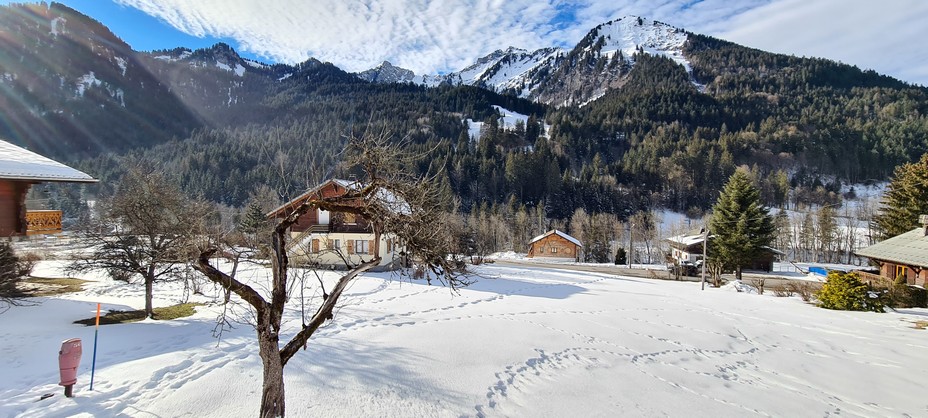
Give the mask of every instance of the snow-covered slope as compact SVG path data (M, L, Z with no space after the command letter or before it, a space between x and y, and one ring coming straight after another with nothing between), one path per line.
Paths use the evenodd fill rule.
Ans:
M360 416L418 417L653 416L760 417L827 416L925 416L925 400L912 392L927 375L925 332L914 327L928 315L927 309L902 309L884 314L823 310L797 298L700 288L699 283L623 277L619 266L602 266L613 274L560 270L548 265L494 265L476 267L479 281L455 294L446 288L378 273L364 274L347 290L336 314L285 367L286 407L291 416L355 417ZM0 417L122 416L251 417L259 410L262 369L249 312L234 294L230 317L242 320L218 340L212 337L222 294L199 278L201 293L189 294L182 281L155 283L154 304L162 307L186 300L206 303L190 318L100 326L93 391L89 390L95 329L70 323L92 317L99 302L105 311L144 307L143 287L115 281L101 273L81 277L92 281L83 292L37 300L41 305L15 306L0 316ZM62 339L83 338L83 354L72 399L62 396L55 362ZM287 341L302 325L301 298L289 299L280 336ZM256 288L267 286L270 272L257 263L243 263L237 277ZM36 275L60 278L65 261L44 260L36 267ZM338 275L326 272L321 280L331 283Z
M629 16L596 26L570 51L559 48L545 48L532 51L511 47L505 50L497 50L479 59L473 64L459 71L444 75L416 75L410 70L395 67L386 63L357 75L363 79L374 82L410 82L430 86L443 84L458 85L471 85L508 93L550 104L586 103L603 95L608 89L620 86L635 63L634 54L644 53L669 57L690 71L690 65L683 51L688 35L681 29L653 20L635 16Z
M636 52L641 51L650 54L667 56L690 70L690 65L683 53L683 47L688 37L683 30L654 20L633 16L628 16L596 26L585 38L592 41L593 45L585 45L584 49L596 52L603 57L611 57L620 51L627 58L632 58ZM597 47L596 42L601 42L601 46Z

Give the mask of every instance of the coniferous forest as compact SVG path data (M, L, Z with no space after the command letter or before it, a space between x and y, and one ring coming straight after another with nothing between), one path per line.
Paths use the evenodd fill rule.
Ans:
M646 54L602 56L573 51L565 58L594 72L615 69L617 87L585 105L550 106L475 87L368 83L334 66L311 59L298 65L263 65L243 60L224 43L207 49L136 52L96 21L58 3L47 6L12 5L0 7L0 22L11 33L0 47L4 64L0 104L8 112L0 125L0 136L76 166L102 180L96 189L62 191L59 204L70 205L94 195L105 195L127 167L144 161L162 167L191 195L240 208L261 189L285 200L328 177L352 175L341 166L339 153L347 135L366 129L385 129L419 156L415 171L437 175L465 213L500 206L540 212L545 218L567 220L576 210L612 214L622 220L643 209L660 207L697 214L711 207L723 185L739 165L751 170L766 204L781 207L829 203L842 184L885 181L897 165L916 160L928 150L928 89L826 59L794 57L757 50L691 33L684 52L692 66L691 74L668 58ZM528 122L503 129L494 105L529 116ZM56 16L67 16L67 31L51 36L48 22ZM88 73L97 77L76 91L63 81ZM469 137L467 119L484 123L480 135ZM249 70L241 74L217 67L222 62ZM555 86L557 73L547 80Z

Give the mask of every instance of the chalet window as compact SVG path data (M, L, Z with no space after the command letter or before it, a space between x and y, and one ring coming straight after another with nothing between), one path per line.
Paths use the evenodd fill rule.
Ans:
M353 224L357 223L356 215L352 213L345 213L344 216L344 223L349 224Z
M907 266L898 265L897 264L894 278L905 277L907 276Z
M354 253L359 254L370 254L370 248L369 241L365 240L354 240Z
M340 239L336 239L334 240L333 241L333 249L339 251L341 250L341 241Z
M558 252L558 248L554 247L556 248L552 248L551 251L552 254L556 254Z
M544 247L539 247L539 254L543 254L544 252Z

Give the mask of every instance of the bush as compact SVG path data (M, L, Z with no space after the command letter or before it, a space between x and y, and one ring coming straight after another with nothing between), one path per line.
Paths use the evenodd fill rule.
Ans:
M904 281L898 281L890 285L879 289L881 296L884 300L885 305L893 309L903 308L926 307L926 290L922 288L907 285Z
M845 273L837 271L830 271L826 282L816 294L821 307L828 309L856 311L864 311L883 312L883 299L877 294L868 290L867 285L860 281L858 274L854 273Z
M18 285L23 278L29 275L37 260L32 257L28 257L24 260L16 255L10 243L5 241L0 243L0 313L5 312L9 307L22 304L23 298L28 296L19 290Z
M615 265L623 265L627 263L627 257L625 248L619 247L617 250L614 261Z
M19 257L15 253L9 242L0 242L0 296L11 296L17 294L16 286L20 279L30 273L35 262L25 262Z
M799 295L801 299L805 302L811 302L816 292L813 283L805 281L794 281L787 284L792 292Z
M778 297L792 297L794 294L793 286L790 284L783 284L773 287L774 296Z

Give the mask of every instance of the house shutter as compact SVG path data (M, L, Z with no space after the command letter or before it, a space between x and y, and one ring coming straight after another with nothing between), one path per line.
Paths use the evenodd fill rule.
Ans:
M333 240L329 239L327 239L326 242L326 249L330 250L334 249L333 242Z
M353 254L354 252L354 240L347 240L347 253L349 254Z
M375 245L375 241L373 240L369 240L368 254L374 254Z
M318 253L319 251L319 240L317 239L312 239L311 244L313 254L314 253Z

